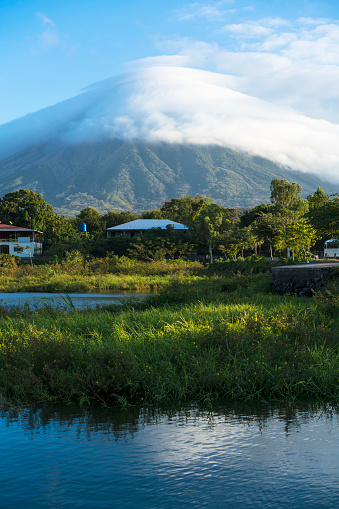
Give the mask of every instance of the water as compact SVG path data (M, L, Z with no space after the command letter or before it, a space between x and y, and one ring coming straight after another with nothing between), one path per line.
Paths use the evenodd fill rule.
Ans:
M61 294L51 293L31 292L29 293L20 292L16 293L0 293L0 306L6 307L7 309L13 306L23 306L27 305L33 309L43 308L47 305L64 309L71 309L69 298L76 309L94 308L97 306L108 304L122 304L127 298L132 299L140 300L150 295L147 293L133 293L129 292L109 293L83 293Z
M72 407L48 407L16 413L3 412L0 421L0 493L1 507L8 508L227 508L330 508L339 507L339 411L329 406L312 405L296 408L285 406L275 407L226 404L212 411L191 407L160 410L145 408L83 410Z

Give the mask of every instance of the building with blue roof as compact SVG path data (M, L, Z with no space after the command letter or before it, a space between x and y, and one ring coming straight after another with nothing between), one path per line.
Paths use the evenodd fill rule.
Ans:
M139 219L111 227L106 229L107 233L107 238L121 234L131 237L138 235L143 232L152 228L158 228L165 229L169 226L171 226L176 230L187 230L187 226L184 225L175 221L164 219Z

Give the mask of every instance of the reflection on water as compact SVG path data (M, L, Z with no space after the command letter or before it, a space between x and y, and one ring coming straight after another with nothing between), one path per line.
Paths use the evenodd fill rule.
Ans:
M190 507L223 508L263 507L268 508L339 507L339 456L337 452L339 440L339 410L330 406L307 405L296 408L287 405L275 407L228 403L212 411L195 407L157 409L132 407L126 409L80 409L62 406L46 406L21 412L3 412L1 416L1 455L0 470L2 507L15 507L162 508Z
M110 304L121 304L128 299L140 300L149 296L149 293L133 293L129 292L109 293L80 293L64 294L41 292L19 292L15 293L0 293L0 306L10 309L14 306L27 306L32 309L39 309L50 305L56 308L66 309L70 310L73 306L77 309L94 308L98 306Z

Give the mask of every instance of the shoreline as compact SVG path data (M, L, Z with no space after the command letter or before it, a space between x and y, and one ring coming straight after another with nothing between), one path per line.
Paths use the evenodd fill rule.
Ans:
M226 399L271 401L313 398L323 401L337 401L339 396L339 285L335 280L312 299L272 294L271 274L258 274L249 275L209 276L203 277L178 275L170 281L164 277L158 295L149 301L118 306L106 306L99 310L63 312L50 308L38 313L25 312L0 313L0 394L16 404L50 401L74 402L81 405L91 403L128 405L134 403L150 404L174 401L213 401L219 398Z

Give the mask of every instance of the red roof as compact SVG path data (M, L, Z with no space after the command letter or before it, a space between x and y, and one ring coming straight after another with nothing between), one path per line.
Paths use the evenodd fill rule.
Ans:
M12 225L9 225L0 223L0 231L24 231L28 232L37 231L33 229L29 229Z

